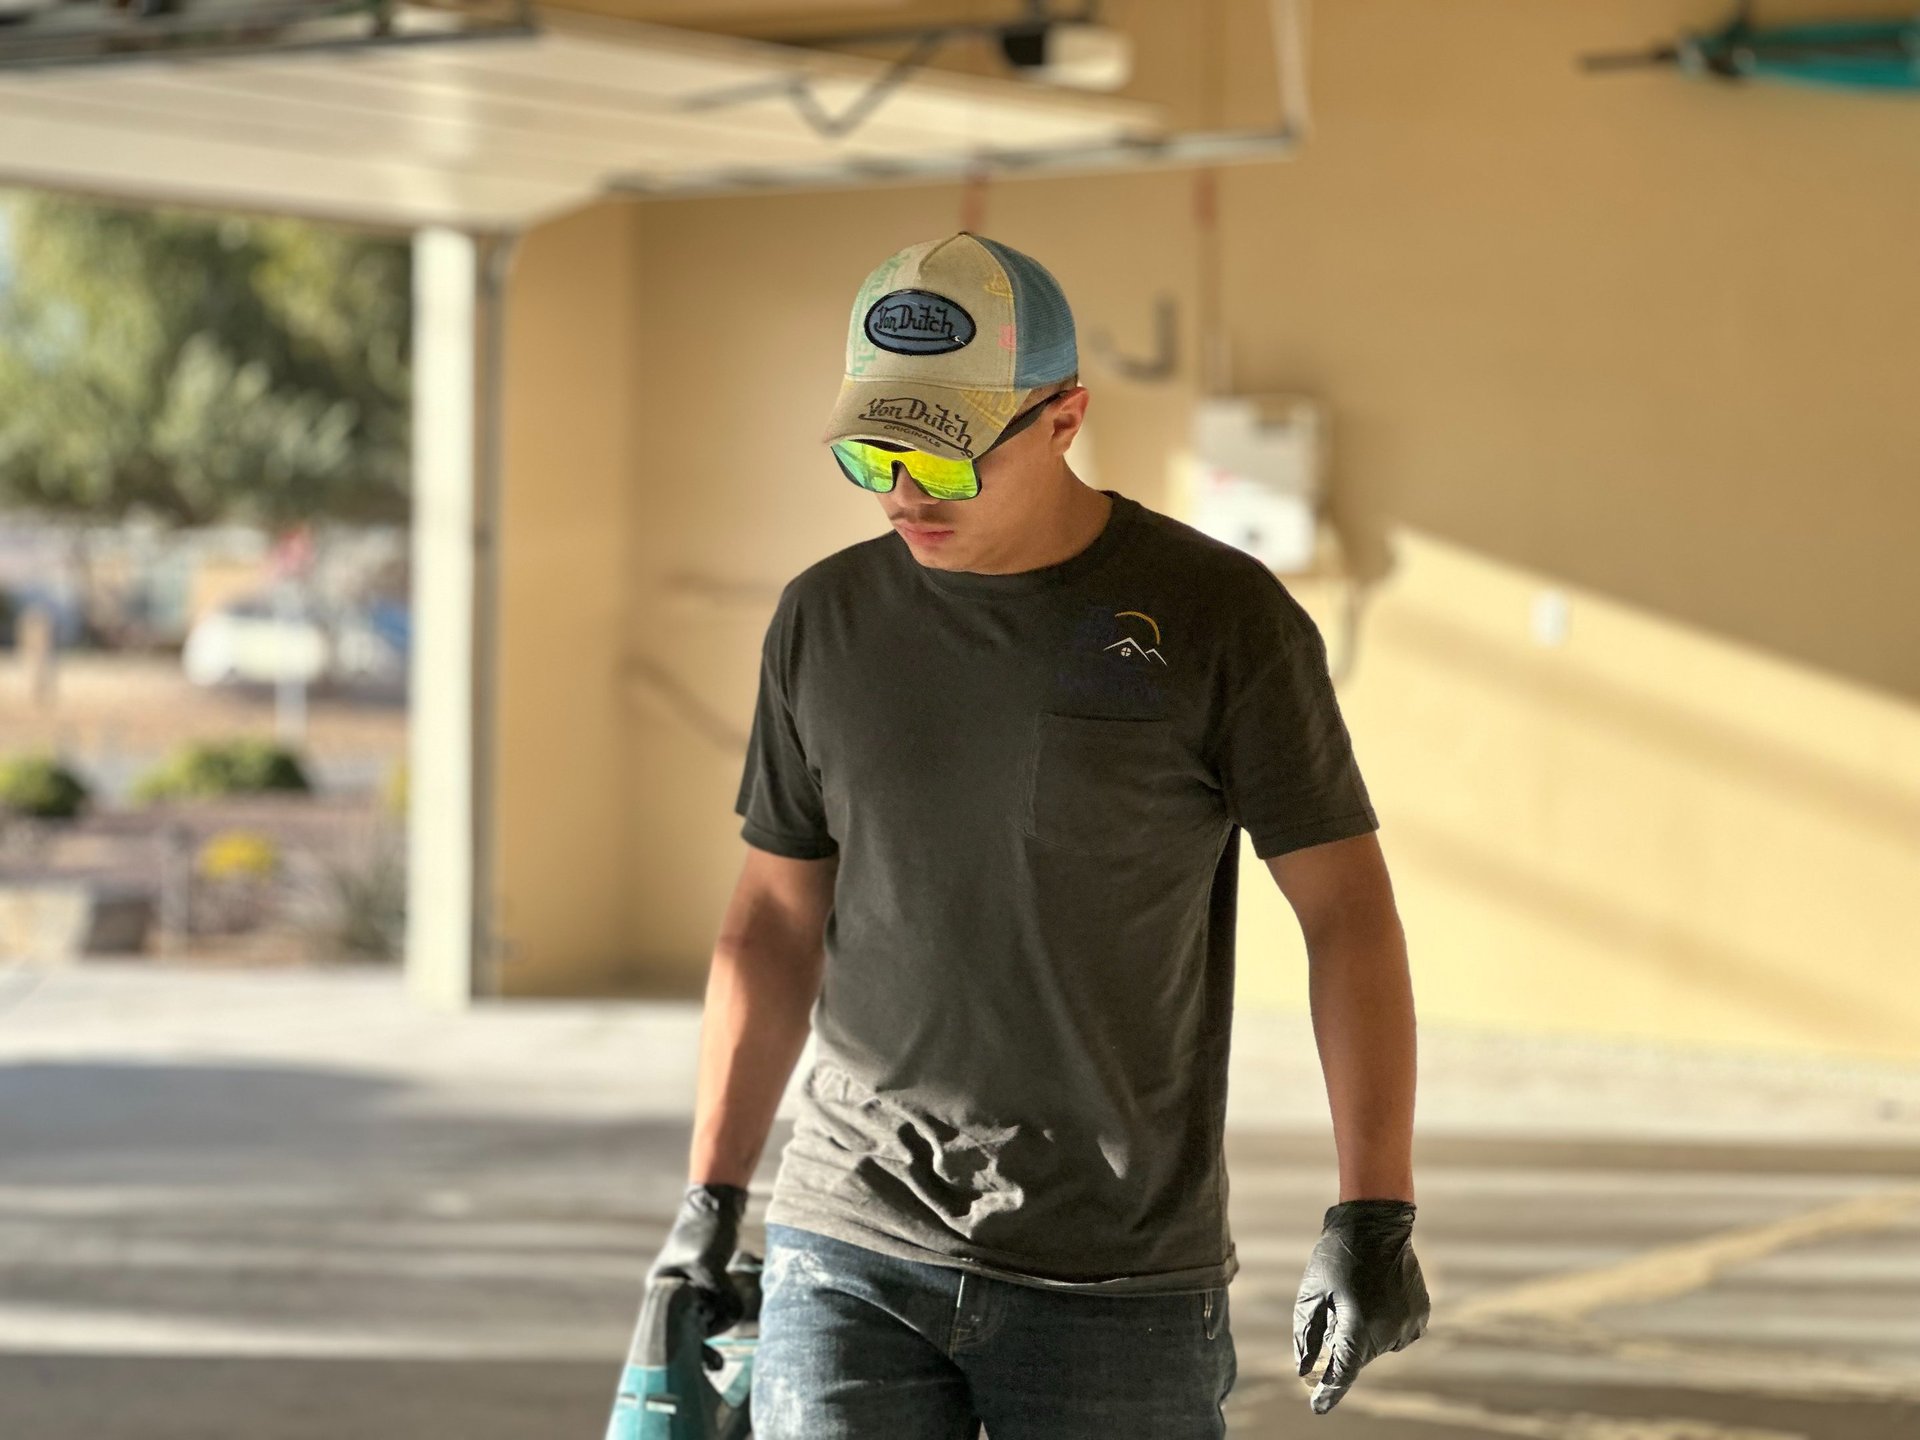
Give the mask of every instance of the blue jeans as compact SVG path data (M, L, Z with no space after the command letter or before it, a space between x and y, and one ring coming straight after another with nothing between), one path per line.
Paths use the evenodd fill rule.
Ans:
M1227 1313L1227 1287L1186 1294L1124 1295L1050 1290L888 1255L793 1227L769 1223L751 1401L754 1440L977 1440L984 1422L989 1440L1212 1440L1227 1435L1221 1406L1237 1376Z

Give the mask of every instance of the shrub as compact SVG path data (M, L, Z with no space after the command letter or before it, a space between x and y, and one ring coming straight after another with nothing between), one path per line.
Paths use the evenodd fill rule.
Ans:
M0 806L15 814L41 818L72 819L91 798L84 782L52 754L26 754L0 762Z
M402 759L393 765L389 772L382 791L382 802L389 814L405 818L409 803L409 768L406 760Z
M300 760L292 751L271 741L247 737L221 741L192 741L162 765L147 773L134 787L133 796L140 801L210 797L263 792L308 792L312 788Z
M338 950L349 955L379 960L399 960L404 950L407 910L407 878L404 828L381 826L354 855L325 862L322 884L320 931Z

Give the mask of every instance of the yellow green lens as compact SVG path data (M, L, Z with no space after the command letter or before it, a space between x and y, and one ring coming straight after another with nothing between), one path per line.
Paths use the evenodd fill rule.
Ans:
M857 441L840 440L832 442L830 447L842 470L852 482L866 489L883 493L892 488L891 454Z
M951 500L971 498L978 493L977 477L972 461L952 459L917 450L891 450L856 438L831 441L831 448L842 469L852 482L874 492L885 493L893 488L893 466L900 462L933 499Z

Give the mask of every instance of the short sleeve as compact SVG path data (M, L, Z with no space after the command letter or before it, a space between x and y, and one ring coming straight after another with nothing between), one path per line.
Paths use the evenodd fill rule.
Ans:
M1264 607L1268 618L1254 625L1262 645L1245 649L1244 678L1228 673L1214 747L1218 777L1230 817L1247 832L1256 856L1261 859L1378 829L1377 820L1332 686L1324 640L1312 618L1274 579L1276 591Z
M820 775L804 752L786 692L787 663L784 656L788 594L770 621L762 648L758 690L741 781L733 810L745 820L740 835L754 847L791 858L814 859L835 855L839 846L827 828Z

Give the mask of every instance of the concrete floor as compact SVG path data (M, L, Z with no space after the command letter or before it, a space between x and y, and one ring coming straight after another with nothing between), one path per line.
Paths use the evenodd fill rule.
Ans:
M444 1016L411 1004L390 972L344 969L243 972L123 963L44 971L0 967L0 1434L8 1440L395 1440L599 1437L649 1263L684 1177L698 1013L692 1005L533 1001ZM1232 1307L1241 1381L1229 1406L1236 1437L1544 1437L1548 1440L1753 1440L1920 1436L1920 1068L1673 1053L1623 1044L1468 1034L1422 1024L1417 1246L1435 1303L1427 1335L1371 1366L1333 1414L1315 1418L1290 1367L1291 1301L1323 1207L1337 1197L1324 1097L1306 1018L1246 1015L1237 1022L1229 1151L1233 1221L1243 1263ZM752 1245L786 1126L771 1141L748 1230Z

